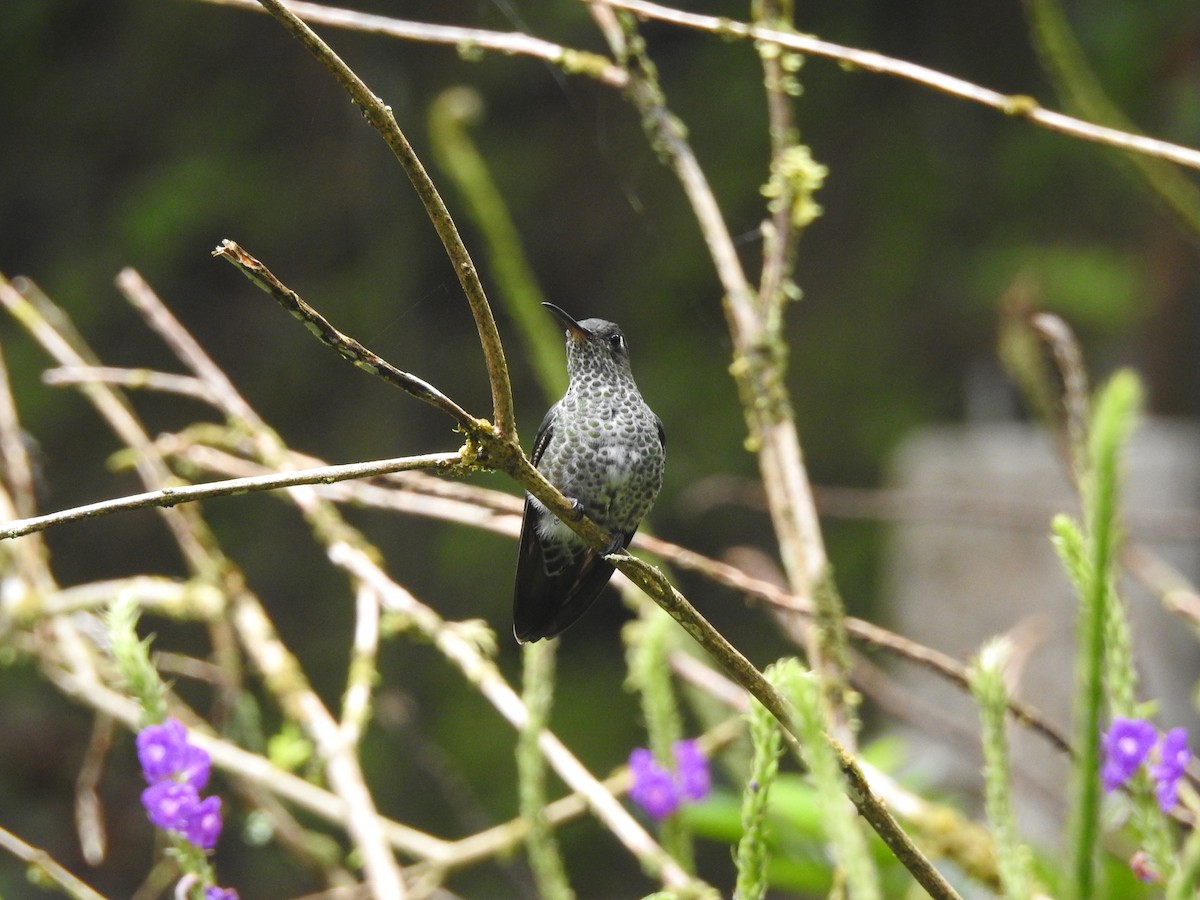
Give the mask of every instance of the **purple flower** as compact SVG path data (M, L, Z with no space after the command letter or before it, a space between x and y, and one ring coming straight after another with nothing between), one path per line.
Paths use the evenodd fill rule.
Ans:
M141 798L149 819L156 826L163 829L182 832L200 803L198 793L191 785L168 780L153 784L142 792Z
M222 888L214 886L209 886L205 891L204 900L239 900L237 891L231 888Z
M204 850L212 850L215 846L222 829L221 808L221 799L214 795L199 801L190 811L180 830L188 841Z
M1112 792L1131 778L1147 757L1156 739L1156 732L1153 725L1143 720L1116 717L1113 721L1108 732L1101 737L1105 759L1101 774L1102 782L1106 791Z
M1180 727L1169 730L1161 739L1158 750L1158 763L1151 768L1155 778L1173 777L1177 779L1182 775L1191 756L1188 744L1188 735L1185 728Z
M630 753L629 764L633 777L633 783L630 789L629 796L654 819L661 820L672 814L678 807L681 799L672 774L654 760L652 752L645 748L636 748Z
M168 718L163 723L147 726L136 736L138 755L146 780L152 784L173 777L181 762L188 746L186 739L186 730L182 723L173 718Z
M203 790L207 783L210 775L211 759L206 751L198 747L188 744L181 759L175 777L193 786L198 791Z
M1178 801L1178 789L1179 777L1167 779L1156 780L1154 792L1156 800L1161 810L1165 813L1173 809Z
M147 781L152 784L168 779L179 780L190 784L199 792L207 783L212 762L207 752L189 743L185 726L175 718L169 718L160 724L147 726L137 736L138 755Z
M1155 796L1162 812L1168 812L1178 803L1178 786L1191 755L1187 744L1188 738L1185 728L1175 728L1166 733L1158 745L1158 760L1151 768L1151 774L1155 781Z
M142 801L151 822L158 827L176 833L203 850L213 850L221 831L220 798L215 796L201 799L199 793L208 782L211 765L209 753L187 742L187 730L177 719L169 718L162 723L146 727L137 736L138 755L146 778L150 785L142 794Z
M680 791L683 797L693 800L699 800L706 796L710 790L711 782L707 760L696 741L688 739L676 742L673 747L677 770Z
M699 800L708 794L711 784L707 760L694 740L681 740L672 746L677 771L672 773L655 760L651 751L645 748L636 748L630 754L629 765L633 776L630 797L652 817L661 820L675 812L684 800Z

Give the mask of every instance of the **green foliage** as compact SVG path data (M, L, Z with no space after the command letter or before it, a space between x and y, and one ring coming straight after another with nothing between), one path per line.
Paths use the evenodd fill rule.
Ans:
M517 770L520 814L530 823L525 845L540 896L552 900L571 900L575 895L570 886L554 831L545 816L546 794L546 764L538 745L539 736L547 726L555 692L555 669L557 642L543 641L523 646L522 698L528 713L528 721L520 734L517 746Z
M1115 667L1107 672L1117 697L1131 697L1134 674L1128 658L1118 649L1109 654L1104 636L1119 629L1109 625L1110 619L1123 616L1112 588L1115 579L1114 562L1119 530L1118 514L1119 460L1131 432L1140 395L1140 383L1131 372L1116 374L1099 394L1090 427L1087 461L1079 483L1084 506L1084 528L1060 518L1055 523L1057 546L1080 593L1076 722L1076 760L1072 809L1074 866L1070 892L1076 898L1090 898L1094 892L1094 857L1099 834L1099 741L1103 695L1103 680L1107 664Z
M142 711L142 725L161 723L167 716L165 697L166 689L150 657L151 636L139 641L136 630L140 610L135 600L125 594L116 598L109 607L104 618L111 654L126 690L137 700Z
M1009 697L1004 681L1004 668L1011 655L1012 647L1008 639L1000 638L988 642L975 657L968 672L970 686L980 710L984 759L985 801L988 818L994 838L997 862L1006 897L1012 900L1027 900L1032 894L1031 857L1028 848L1019 841L1012 809L1011 786L1008 745L1005 730Z
M768 886L767 866L771 856L768 842L766 812L778 771L778 764L782 743L779 727L773 716L758 701L752 701L747 717L753 755L749 774L743 790L741 818L742 835L737 845L735 860L737 871L736 895L742 900L760 900L765 894ZM779 664L775 664L763 672L766 677L779 688Z
M637 692L646 726L650 748L659 764L673 769L673 745L684 737L682 719L669 664L669 653L678 647L683 634L676 622L660 608L646 604L641 617L625 627L623 637L627 646L627 688ZM671 816L661 824L660 835L664 848L690 872L695 867L691 833L683 817Z

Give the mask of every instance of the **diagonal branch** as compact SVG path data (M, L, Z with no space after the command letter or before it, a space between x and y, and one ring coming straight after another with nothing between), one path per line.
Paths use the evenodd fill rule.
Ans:
M658 20L727 37L737 37L772 43L808 54L835 59L868 71L891 75L934 88L948 94L989 106L1006 114L1021 117L1039 126L1076 138L1132 152L1160 158L1195 169L1200 169L1200 150L1092 123L1041 107L1034 98L1024 95L1008 95L918 64L822 40L811 36L753 25L726 18L691 13L643 0L583 0L588 2L627 10L639 17Z
M469 304L475 321L485 359L493 401L493 416L496 427L503 438L515 439L516 433L511 386L504 354L497 327L473 261L442 198L396 120L390 108L305 24L279 0L261 0L262 5L307 49L331 72L391 149L412 183L451 261Z
M237 268L253 283L271 296L305 325L308 330L324 343L337 351L357 367L376 376L451 415L466 429L475 429L477 420L443 393L419 377L398 369L357 341L341 333L323 316L309 305L294 291L284 285L268 268L233 241L224 239L211 255L226 260Z

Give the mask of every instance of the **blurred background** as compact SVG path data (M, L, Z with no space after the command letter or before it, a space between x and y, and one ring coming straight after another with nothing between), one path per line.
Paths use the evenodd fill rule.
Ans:
M291 447L340 463L459 447L447 418L346 364L210 251L223 238L235 239L339 326L397 365L432 382L478 416L491 411L475 330L451 268L401 169L333 80L266 15L194 2L6 0L0 21L0 273L28 276L68 312L106 364L176 370L176 363L112 286L121 268L136 267ZM807 59L795 108L802 138L831 173L817 197L825 212L804 234L795 273L804 298L789 310L790 386L810 474L817 486L880 488L902 441L930 424L1023 416L996 356L998 312L1015 285L1076 328L1094 376L1129 363L1144 376L1150 413L1186 419L1200 413L1198 242L1118 154L901 81ZM651 520L655 533L715 557L736 546L775 552L733 383L719 284L681 189L647 142L635 112L615 90L527 58L471 53L322 28L322 35L389 105L442 188L490 288L488 258L430 153L426 114L442 91L465 83L481 94L486 116L472 131L509 206L545 295L578 317L612 318L627 332L639 385L669 433L668 479ZM368 737L366 763L381 811L439 835L456 837L513 815L512 733L430 648L394 641L382 649L379 721ZM92 717L51 690L25 661L9 659L0 674L0 821L114 896L127 896L152 859L153 835L138 806L132 740L117 742L102 790L114 839L109 861L94 871L82 864L70 824L74 782ZM768 146L761 66L750 45L650 23L643 28L672 108L684 121L752 275L757 273ZM1021 2L876 3L802 3L796 27L831 41L883 52L1062 109L1034 49ZM290 506L263 495L211 501L204 511L327 701L340 697L353 621L352 597ZM1076 34L1108 97L1147 133L1190 146L1200 145L1200 6L1181 0L1146 5L1100 0L1067 6ZM353 510L346 513L383 550L390 573L449 619L484 617L501 637L500 666L515 680L520 656L509 636L514 543L501 537L427 521ZM118 444L74 391L43 386L44 353L7 317L0 332L23 425L39 442L49 511L136 491L135 477L108 468ZM593 770L605 774L643 740L636 700L625 691L619 626L629 614L612 594L562 639L554 727ZM63 585L142 572L182 575L184 569L156 515L140 512L49 532L54 571ZM567 46L604 51L583 3L524 0L362 2L354 8L416 20L529 32ZM822 525L839 584L853 614L888 619L887 526L830 503ZM649 887L609 834L585 820L563 830L564 853L582 896L626 896ZM683 591L759 665L793 649L764 612L683 575ZM243 848L235 824L221 845L220 876L249 898L290 896L315 887L280 854ZM526 445L548 405L515 328L498 308ZM456 875L449 885L467 896L529 896L529 882L517 862ZM179 428L208 412L171 397L135 396L152 434ZM149 620L159 648L195 650L198 631ZM21 866L0 856L0 894L23 897ZM747 4L707 2L687 8L746 19Z

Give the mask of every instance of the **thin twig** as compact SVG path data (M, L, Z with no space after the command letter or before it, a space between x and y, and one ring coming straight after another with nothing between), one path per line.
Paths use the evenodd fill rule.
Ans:
M785 286L791 274L796 244L791 212L793 190L786 179L782 179L781 187L785 194L776 198L774 212L763 224L763 260L758 292L760 303L767 308L780 308L786 299ZM772 171L779 166L786 151L796 143L797 136L792 109L793 100L787 90L788 79L794 76L785 70L778 47L760 42L758 46L763 68L768 116ZM757 22L779 29L791 29L792 0L760 0L753 7Z
M371 695L378 676L377 657L380 636L379 621L380 600L376 592L359 583L356 593L356 607L355 628L346 688L343 693L341 727L344 739L350 745L358 745L370 713Z
M81 853L88 864L94 867L101 865L104 861L108 844L102 805L98 790L107 757L112 745L114 721L104 713L98 713L94 716L91 737L75 783L75 818Z
M232 606L233 620L245 647L267 683L275 692L287 714L301 725L313 741L324 764L325 775L334 791L345 804L344 827L362 857L362 865L375 896L400 899L407 895L402 873L387 843L386 831L365 781L354 746L345 741L341 727L309 683L298 661L284 646L273 624L260 604L239 599Z
M345 567L376 591L387 609L405 614L463 673L517 730L524 728L528 720L528 713L518 694L506 682L492 663L480 654L477 647L457 630L446 626L434 612L389 578L363 554L344 544L330 555L335 563ZM538 745L549 763L568 785L583 794L594 813L639 860L656 872L668 889L695 885L695 881L669 857L645 830L587 770L551 731L543 730L538 737Z
M150 390L190 397L213 405L214 399L202 382L194 377L162 372L149 369L134 369L105 366L85 366L81 367L62 367L46 370L42 376L43 383L53 386L73 386L89 382L100 382L133 390Z
M726 18L694 14L643 0L583 0L628 10L640 17L663 21L720 35L772 42L807 54L832 58L868 71L895 76L933 88L948 94L982 104L1065 135L1124 150L1165 159L1190 168L1200 169L1200 150L1091 123L1041 107L1034 98L1024 95L1007 95L927 67L886 56L821 40L811 36L765 28Z
M811 597L813 586L826 574L827 560L784 378L782 354L771 352L766 326L755 293L747 279L736 248L711 187L686 137L685 129L668 108L647 59L636 59L628 92L656 146L663 149L691 205L725 293L725 311L736 354L732 370L741 393L751 442L755 447L782 561L794 594ZM630 54L620 30L611 25L612 11L599 2L591 7L616 55L622 57ZM818 643L817 630L806 649L811 667L821 671L825 655Z
M565 73L585 75L617 88L624 88L627 82L627 72L599 54L567 47L520 32L498 32L489 30L410 21L296 0L285 0L285 7L305 22L418 42L452 45L462 52L477 50L495 51L507 55L522 55L542 59L560 67ZM210 4L263 12L258 0L200 0Z
M338 331L327 319L309 305L294 291L287 287L264 265L232 241L225 239L213 252L213 256L225 259L241 271L251 282L270 295L303 323L309 331L359 368L374 375L449 414L465 428L474 428L477 421L457 404L427 382L414 375L400 370L355 340Z
M70 522L76 522L139 508L165 508L215 497L239 495L250 492L368 477L418 468L456 469L463 460L460 453L435 453L418 456L325 467L321 469L278 473L193 485L174 486L80 506L53 513L7 522L0 526L0 540L18 537Z
M66 893L77 900L105 900L104 896L93 889L54 860L47 852L25 842L6 829L0 826L0 847L33 869L40 875L51 880Z

